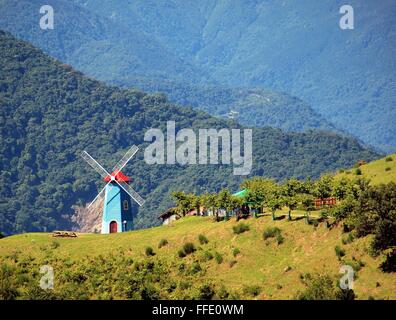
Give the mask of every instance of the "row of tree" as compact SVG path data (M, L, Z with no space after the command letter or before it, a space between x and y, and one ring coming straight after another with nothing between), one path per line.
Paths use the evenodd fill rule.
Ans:
M328 218L333 217L335 224L342 221L346 232L351 232L357 237L373 235L371 246L372 254L386 253L386 260L380 265L384 271L391 272L396 271L396 182L374 186L370 185L370 181L362 177L351 179L344 177L340 178L330 175L325 175L316 181L291 179L278 184L273 180L260 177L255 177L242 183L241 187L247 190L243 198L232 195L228 189L223 189L218 193L197 195L180 192L172 193L176 200L178 213L183 216L192 209L196 209L198 213L201 206L211 210L215 213L217 220L219 210L223 209L229 212L242 207L245 203L256 212L263 212L270 209L274 220L276 210L286 207L288 208L288 219L291 220L291 211L297 209L304 209L308 221L310 211L314 209L313 200L317 198L321 199L329 197L336 197L338 201L336 205L331 207L325 206L321 208L321 218L325 220L329 227Z
M220 209L230 212L241 207L246 203L255 213L262 213L269 209L274 220L276 211L284 207L288 207L288 217L291 221L291 212L298 208L308 212L314 209L314 200L334 197L341 201L346 200L347 203L358 197L361 192L367 188L369 181L363 178L358 178L354 180L346 178L336 178L331 175L323 175L320 179L313 181L309 179L303 181L292 178L279 183L274 180L261 177L257 177L247 180L242 183L241 188L246 189L246 194L242 197L233 196L228 189L223 189L218 193L206 193L199 195L179 191L172 194L176 201L178 214L183 216L191 210L196 209L199 214L200 206L210 210L217 216ZM325 218L328 214L327 208L321 212ZM339 213L334 209L334 213Z

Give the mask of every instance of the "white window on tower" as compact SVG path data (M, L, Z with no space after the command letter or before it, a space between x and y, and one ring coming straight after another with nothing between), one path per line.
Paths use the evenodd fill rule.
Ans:
M124 210L128 210L129 206L129 204L127 200L124 200L123 202L123 206Z

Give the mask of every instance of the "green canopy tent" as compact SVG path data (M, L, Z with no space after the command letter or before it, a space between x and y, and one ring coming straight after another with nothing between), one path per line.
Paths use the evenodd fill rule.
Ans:
M251 210L251 205L255 204L253 203L245 200L247 196L249 190L248 189L244 189L242 190L237 192L232 195L239 198L240 198L244 200L243 205L245 205L249 207L249 213ZM255 217L256 217L256 213L254 210L253 215Z

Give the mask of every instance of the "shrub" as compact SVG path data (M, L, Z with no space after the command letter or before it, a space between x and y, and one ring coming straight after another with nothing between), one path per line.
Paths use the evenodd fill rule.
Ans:
M215 252L214 255L215 259L218 264L221 264L223 262L223 258L221 254L217 252Z
M386 171L390 171L392 169L390 167L386 167L385 170Z
M381 263L380 267L382 271L387 272L396 272L396 250L393 250L393 251L387 254L386 257L385 261Z
M209 251L204 251L203 258L204 261L208 261L213 259L213 256L211 252Z
M257 297L261 292L261 290L260 286L254 285L252 285L246 286L246 284L243 288L243 293L245 294L253 297Z
M231 268L238 262L235 260L231 260L229 263L230 268Z
M210 241L204 236L205 235L199 234L198 238L199 242L201 245L206 244Z
M165 239L161 239L158 245L158 248L161 248L167 245L168 243L169 242Z
M355 175L362 175L362 170L360 168L356 168L355 173Z
M249 231L249 226L246 224L242 222L235 226L233 226L233 232L236 234L240 234L244 232Z
M198 299L204 300L208 300L212 299L215 293L214 289L213 289L212 285L208 284L204 284L199 287Z
M179 257L183 258L184 257L190 254L191 254L196 251L196 249L193 243L189 242L187 243L185 243L181 249L178 252Z
M229 297L229 293L225 287L226 286L222 285L221 286L217 293L218 297L222 300L224 300L228 298Z
M284 237L280 234L279 233L276 237L277 244L279 245L283 243L284 241Z
M392 160L394 159L390 156L386 157L385 161L388 162L394 161Z
M54 240L53 242L52 240L51 247L53 249L55 249L59 247L60 245L60 243L58 241Z
M202 269L199 263L198 262L194 262L189 269L189 274L195 274L201 271L202 271Z
M275 237L279 235L281 235L281 230L279 228L275 227L273 228L269 227L264 230L263 235L264 240Z
M341 247L337 245L335 248L335 251L336 255L339 259L344 256L345 256L345 250L341 248Z
M0 239L4 238L4 235L1 231L0 234Z
M145 251L146 256L154 256L155 254L152 247L147 247L146 246Z
M192 253L196 251L194 244L190 242L183 244L183 249L184 251L187 255Z
M232 253L235 258L238 254L240 254L240 250L238 248L234 248Z
M310 274L306 274L306 275L302 277L302 281L306 287L305 291L301 292L297 294L296 298L300 300L353 300L355 297L353 290L341 290L334 282L330 276L326 275L317 275L311 276Z
M350 243L352 243L354 239L354 235L350 232L348 235L348 236L342 238L342 242L344 245Z

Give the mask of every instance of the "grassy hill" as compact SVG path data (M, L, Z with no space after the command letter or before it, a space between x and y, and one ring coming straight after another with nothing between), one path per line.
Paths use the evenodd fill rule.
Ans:
M342 265L350 265L355 271L354 291L358 299L396 299L396 279L393 273L383 273L379 267L384 260L384 254L372 255L370 245L373 235L357 238L343 229L342 222L328 229L319 218L319 212L312 212L311 218L315 223L307 224L298 210L293 211L293 221L286 220L286 210L279 210L275 222L268 214L238 222L233 217L228 221L214 222L212 217L184 217L166 226L109 235L91 234L78 234L78 238L54 238L48 233L28 233L7 237L0 240L0 276L7 280L0 283L0 298L18 298L63 299L162 299L200 299L207 298L228 299L294 299L306 289L304 282L311 277L328 276L335 288L341 275L339 271ZM392 155L360 167L365 177L371 178L373 184L396 181L394 171L396 161ZM36 288L41 275L37 272L41 265L51 265L55 271L54 290L49 292ZM180 251L186 243L193 243L195 250L190 254L180 256ZM272 228L279 228L281 237L263 237ZM244 232L235 234L234 227L243 224L249 228ZM337 176L347 175L346 171Z
M369 239L363 238L344 245L342 240L348 236L343 234L340 226L329 230L322 223L315 227L306 224L303 220L287 221L286 219L273 221L268 216L245 221L250 230L238 235L234 234L232 228L238 223L233 220L215 223L211 218L189 217L176 221L171 225L113 235L80 234L78 238L54 240L48 233L34 233L17 235L0 240L0 258L3 274L7 264L10 280L22 292L31 292L27 281L33 287L40 277L38 271L41 264L48 264L54 267L55 281L53 295L66 298L63 293L70 292L78 283L79 289L67 298L78 298L80 292L86 292L85 298L143 298L134 296L129 296L125 293L130 287L129 283L122 284L126 272L131 277L139 272L139 265L149 262L161 266L162 270L159 274L162 282L153 282L152 292L156 292L158 298L188 298L199 297L203 284L210 284L217 298L226 292L232 297L251 299L292 299L305 288L300 278L307 273L313 274L317 273L330 275L334 280L341 276L338 273L341 265L350 264L357 270L354 290L360 300L372 297L379 299L396 299L396 280L394 275L381 272L378 267L383 257L373 258L367 254ZM267 227L280 227L284 241L280 245L273 239L264 240L262 234ZM185 242L193 242L197 249L194 253L184 258L178 257L178 251ZM95 262L101 261L108 274L103 270L97 274L91 274L96 267ZM345 252L345 256L338 260L335 251L335 246L340 246ZM144 250L148 246L152 246L156 256L147 257ZM21 269L28 270L24 282L11 279L19 279ZM198 237L201 233L210 241L206 244L199 244ZM161 239L166 239L169 243L158 250L158 245ZM240 251L235 257L233 253L236 248ZM214 258L208 261L208 251ZM117 291L117 286L123 286L121 291ZM168 286L173 288L169 293ZM82 281L79 276L85 276ZM95 284L98 280L102 284Z
M386 157L370 162L359 167L362 176L369 179L373 185L377 185L381 183L388 183L392 181L396 183L396 154L393 154ZM351 177L356 176L356 171L357 167L346 171L343 170L336 176L341 177Z

